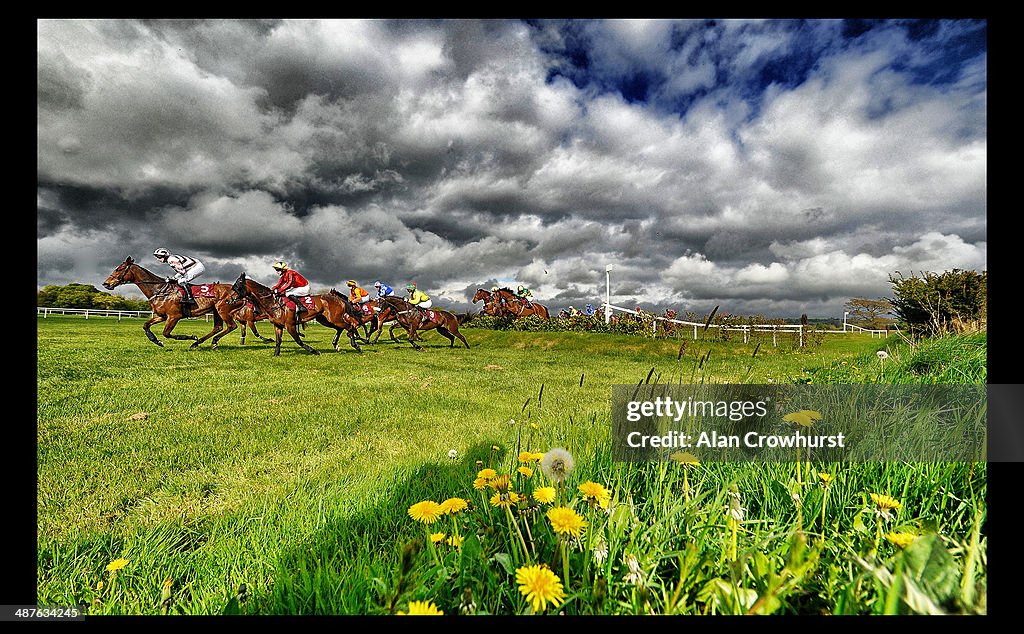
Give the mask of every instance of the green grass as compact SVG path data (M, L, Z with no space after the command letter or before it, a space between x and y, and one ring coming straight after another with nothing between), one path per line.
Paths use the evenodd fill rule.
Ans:
M478 503L471 517L487 517L470 485L481 463L512 467L518 448L567 447L578 460L573 483L590 477L612 487L632 511L616 526L635 526L629 534L658 553L650 574L669 589L691 556L695 573L677 587L687 609L653 595L624 600L620 559L609 558L610 601L595 607L593 594L573 600L570 611L635 612L649 605L660 611L721 611L723 591L715 579L729 579L783 600L779 611L870 611L886 604L884 583L849 559L875 537L855 527L868 489L899 495L914 522L939 530L960 560L980 547L968 543L985 495L983 465L871 465L850 469L829 500L840 539L824 542L816 556L831 565L807 573L796 589L770 589L769 572L790 565L796 515L783 465L716 465L693 474L694 498L688 505L678 501L678 474L661 465L620 465L609 458L611 384L639 381L787 383L819 380L831 368L855 368L870 376L878 349L894 342L858 336L828 336L822 346L800 350L788 345L691 342L679 359L680 341L571 333L522 333L466 329L472 349L452 348L439 335L429 335L425 352L390 343L337 353L329 348L332 332L314 325L306 341L325 354L310 356L285 340L280 357L271 357L272 344L238 345L235 332L216 349L187 350L188 342L169 342L163 350L145 340L139 321L52 316L38 320L38 602L42 605L88 605L94 614L158 614L162 582L171 579L175 611L207 615L235 609L233 598L243 582L247 591L239 611L259 614L378 613L420 597L442 602L446 613L457 611L462 591L473 588L477 611L518 612L522 600L494 560L502 543L500 527L480 525L480 557L490 557L486 572L447 560L439 573L422 550L402 572L401 548L424 533L405 513L415 501L460 495ZM751 571L720 560L724 483L737 483L753 522L741 542ZM930 361L922 376L922 347L891 364L926 382L931 376L957 377L961 362ZM180 324L176 332L202 335L211 324L194 320ZM130 562L113 576L103 568L118 557ZM685 541L663 534L670 526L686 526ZM800 517L814 516L811 495ZM755 552L769 558L759 569Z

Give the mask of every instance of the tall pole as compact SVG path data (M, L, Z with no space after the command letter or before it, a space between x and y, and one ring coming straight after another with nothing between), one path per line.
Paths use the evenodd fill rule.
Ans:
M843 332L845 333L847 330L847 317L849 313L850 312L844 312L843 325Z
M611 264L605 264L604 269L604 324L611 324Z

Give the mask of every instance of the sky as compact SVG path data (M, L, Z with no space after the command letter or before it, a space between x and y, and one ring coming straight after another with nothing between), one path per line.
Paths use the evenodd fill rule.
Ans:
M475 289L524 284L552 310L604 301L609 263L612 304L656 310L735 313L841 319L846 300L892 296L889 275L987 268L987 23L983 20L280 20L44 20L37 21L37 285L102 282L127 255L161 275L172 271L151 256L156 247L200 258L207 267L201 281L233 281L241 271L267 285L277 280L271 263L283 259L310 280L314 290L382 280L399 290L413 281L442 307L469 311ZM142 296L133 285L113 292Z

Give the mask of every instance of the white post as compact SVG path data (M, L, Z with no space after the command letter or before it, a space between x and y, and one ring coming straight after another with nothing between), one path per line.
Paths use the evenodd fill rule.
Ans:
M697 340L697 326L698 325L694 324L694 332L693 339L696 340Z
M605 264L604 269L604 324L611 324L611 264Z
M89 310L87 308L84 313L85 317L85 319L88 319L89 314Z
M848 311L844 312L843 323L843 332L845 333L847 330L847 317L849 313Z

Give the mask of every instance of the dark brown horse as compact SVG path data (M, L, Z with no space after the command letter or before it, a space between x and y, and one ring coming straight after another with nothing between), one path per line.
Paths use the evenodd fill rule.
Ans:
M157 323L166 322L162 333L164 338L179 340L195 340L190 349L196 348L212 336L211 349L216 349L219 340L237 327L232 314L238 307L231 284L198 284L193 286L203 290L198 294L194 292L196 304L186 313L182 304L182 295L179 285L140 266L129 256L108 277L101 285L111 291L121 284L134 283L150 302L154 316L143 325L147 338L158 346L165 346L151 331L151 326ZM171 334L175 326L185 316L198 316L212 312L214 320L214 330L201 338L191 335L181 335ZM225 323L228 327L221 332Z
M469 349L468 340L458 331L459 319L452 313L437 309L421 309L403 299L391 295L380 299L381 311L378 316L382 322L393 318L406 329L409 341L417 350L422 348L414 341L420 338L418 333L434 329L450 340L450 347L454 347L454 341L457 336Z
M480 288L476 292L472 300L474 304L478 301L484 301L483 311L485 315L499 317L504 315L505 311L499 297L496 293Z
M268 315L249 301L247 300L242 302L240 306L231 314L238 324L241 332L240 344L244 346L248 327L257 338L266 343L274 342L273 339L260 335L256 328L256 322L263 320L268 319Z
M505 314L511 315L517 318L527 317L535 315L543 319L549 319L548 309L544 305L531 301L530 306L526 306L521 298L517 297L511 289L505 288L501 288L493 294L498 296L498 302L502 308Z
M332 294L311 296L311 306L296 316L295 308L287 306L291 302L268 287L248 278L244 278L244 280L236 292L251 301L268 315L268 318L275 327L275 347L274 356L279 356L283 331L287 330L298 345L311 354L320 354L317 350L301 341L298 325L314 320L325 326L335 329L336 335L332 344L336 351L340 351L338 344L342 331L348 333L352 347L358 352L362 351L355 339L368 343L366 339L360 337L358 329L361 324L350 312L349 305L346 299Z

